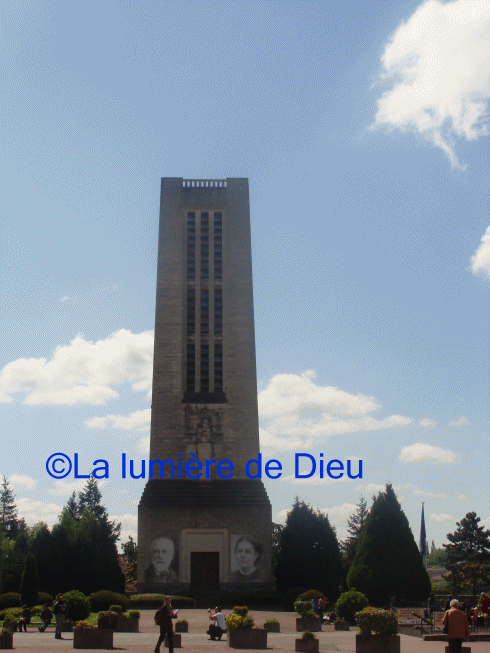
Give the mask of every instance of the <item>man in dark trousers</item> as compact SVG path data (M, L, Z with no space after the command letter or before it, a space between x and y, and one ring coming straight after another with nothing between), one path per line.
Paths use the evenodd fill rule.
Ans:
M171 597L167 596L163 605L155 614L155 624L160 626L160 635L155 648L155 653L160 653L160 646L164 641L167 634L168 642L169 653L173 653L173 629L171 620L177 616L177 612L172 609L171 602Z

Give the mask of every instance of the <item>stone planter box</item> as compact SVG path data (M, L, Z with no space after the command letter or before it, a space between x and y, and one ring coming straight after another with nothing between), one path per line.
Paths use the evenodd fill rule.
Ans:
M462 653L471 653L471 647L467 646L462 646ZM445 649L445 653L450 653L449 646L446 646Z
M395 635L387 636L381 635L356 635L356 653L400 653L400 635Z
M176 648L181 648L181 634L177 633L173 633L173 647ZM168 638L166 634L165 639L164 646L168 648Z
M298 653L319 653L319 639L304 639L295 639L295 651Z
M113 629L99 628L79 628L75 627L73 631L74 635L73 640L73 649L113 649Z
M348 631L350 630L350 626L348 621L335 621L334 627L335 626L335 631Z
M227 638L229 647L239 649L267 649L267 630L258 628L238 628L233 630L228 630L228 636Z
M296 618L296 632L310 631L311 632L321 632L321 621L319 618L315 619L301 618Z
M175 623L175 632L178 633L188 633L188 623Z
M3 627L12 631L13 632L17 632L17 622L5 622L4 620Z
M9 649L13 649L13 632L10 632L12 633L0 635L0 649L6 650Z
M64 624L63 625L62 632L73 632L74 630L74 622L70 620L65 620ZM56 627L56 622L54 622L54 626Z
M264 623L264 629L269 632L279 633L280 631L280 623L278 622L276 623Z
M117 626L114 632L122 632L139 633L139 618L120 618L118 622Z

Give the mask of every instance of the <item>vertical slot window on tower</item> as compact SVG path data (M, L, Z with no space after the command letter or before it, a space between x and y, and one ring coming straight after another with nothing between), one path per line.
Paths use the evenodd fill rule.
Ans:
M200 388L201 392L208 393L209 391L209 344L201 344L201 366Z
M187 392L195 393L195 345L188 343L187 346L187 363L186 388Z
M187 291L187 335L195 335L195 288L188 288Z
M222 212L215 212L214 215L214 277L217 281L222 279Z
M223 346L221 342L215 342L214 351L214 376L215 392L223 392Z
M201 291L201 304L200 308L201 312L201 335L209 335L209 290L202 288Z
M195 212L188 212L187 217L187 279L191 280L195 280L195 265L196 243L196 233Z
M223 332L223 320L222 293L222 288L214 288L214 334L217 336L221 336Z
M200 278L204 280L209 279L209 213L203 211L201 215L201 271Z

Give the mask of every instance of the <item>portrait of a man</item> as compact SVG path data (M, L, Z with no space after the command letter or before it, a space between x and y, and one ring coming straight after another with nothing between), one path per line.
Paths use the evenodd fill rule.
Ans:
M150 547L150 553L151 563L145 571L145 581L156 583L173 583L178 581L178 575L171 566L175 553L174 543L167 537L161 536L152 541Z

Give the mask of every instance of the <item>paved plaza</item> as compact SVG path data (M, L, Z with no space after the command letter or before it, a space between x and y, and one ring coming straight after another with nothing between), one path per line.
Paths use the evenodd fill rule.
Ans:
M208 653L221 653L225 650L229 650L225 635L222 641L210 641L205 633L210 622L206 610L180 610L179 617L189 621L189 633L182 635L182 650L188 653L197 653L201 651ZM141 611L140 633L114 633L114 650L130 653L151 653L154 649L158 636L158 629L153 622L154 611ZM281 624L281 633L268 633L268 649L278 653L294 651L294 639L300 635L295 632L295 612L275 612L256 610L251 610L256 626L263 626L264 621L269 618L276 618ZM55 640L53 633L28 632L14 634L14 649L27 653L46 653L73 650L73 637L71 633L63 633L63 640ZM348 632L335 631L332 626L323 625L323 632L318 633L321 652L336 651L350 653L355 653L355 635L358 629L352 629ZM425 642L419 638L401 635L401 653L444 653L446 642ZM471 653L490 653L490 642L471 642ZM229 614L229 610L223 610L224 614ZM96 652L103 649L91 649ZM167 649L162 648L162 653Z

